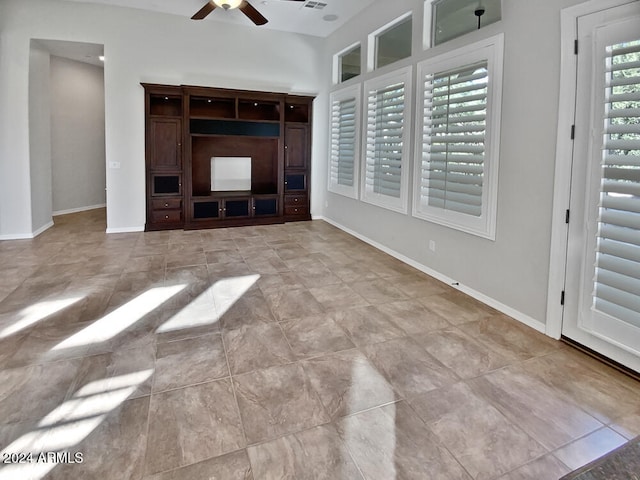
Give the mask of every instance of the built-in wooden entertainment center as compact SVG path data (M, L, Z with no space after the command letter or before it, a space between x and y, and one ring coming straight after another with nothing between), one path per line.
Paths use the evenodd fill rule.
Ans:
M312 97L273 93L188 86L145 84L146 160L147 230L190 229L277 223L310 219L309 196Z

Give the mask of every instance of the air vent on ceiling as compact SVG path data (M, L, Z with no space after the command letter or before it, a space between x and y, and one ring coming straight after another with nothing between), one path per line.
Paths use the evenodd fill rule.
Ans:
M318 9L322 9L326 7L327 5L326 3L314 1L308 1L304 6L307 8Z

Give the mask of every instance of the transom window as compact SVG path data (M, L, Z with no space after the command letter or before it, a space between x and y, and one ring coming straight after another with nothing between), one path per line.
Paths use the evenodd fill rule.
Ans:
M410 15L401 19L381 32L375 35L375 49L374 68L380 68L402 59L410 57L412 52L412 17Z
M344 53L338 55L338 61L339 77L338 82L340 83L344 82L361 74L361 45L359 44L344 52Z

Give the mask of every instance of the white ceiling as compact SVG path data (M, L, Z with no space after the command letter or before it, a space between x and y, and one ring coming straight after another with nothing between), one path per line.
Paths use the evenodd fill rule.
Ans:
M342 25L376 0L308 0L303 2L279 0L249 0L252 5L264 16L269 20L268 24L255 28L263 28L326 37ZM94 3L140 9L176 15L189 18L194 14L205 4L207 0L68 0L83 3ZM216 8L203 22L209 22L214 29L216 22L225 22L246 25L254 25L239 9L227 11L221 8ZM322 8L310 8L313 3L323 3L327 5ZM332 21L324 20L325 16L338 17Z
M78 42L38 39L40 40L33 40L36 44L47 51L52 55L90 64L101 67L105 65L98 58L104 54L104 49L103 45Z

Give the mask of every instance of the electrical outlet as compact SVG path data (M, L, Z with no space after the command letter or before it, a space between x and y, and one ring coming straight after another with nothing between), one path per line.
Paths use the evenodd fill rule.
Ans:
M429 243L429 250L433 252L437 251L436 250L436 242L434 240L430 240Z

